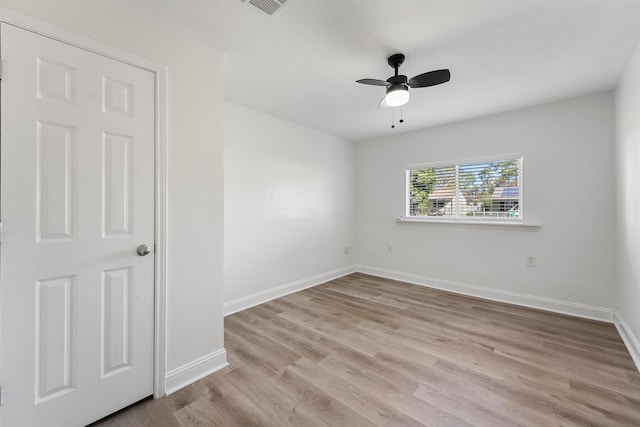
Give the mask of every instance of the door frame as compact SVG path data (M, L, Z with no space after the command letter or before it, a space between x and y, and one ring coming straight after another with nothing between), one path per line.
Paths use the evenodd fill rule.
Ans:
M154 166L155 175L154 180L154 209L155 213L154 240L155 245L154 258L154 329L153 398L165 397L166 391L166 267L167 167L167 71L165 67L138 56L91 39L62 29L6 8L0 6L0 22L8 24L123 63L151 72L154 76L155 107Z

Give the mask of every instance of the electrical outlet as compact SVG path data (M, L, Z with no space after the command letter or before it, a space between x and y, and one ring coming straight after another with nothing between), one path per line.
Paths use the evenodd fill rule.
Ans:
M349 254L350 252L350 247L351 246L347 245L345 246L344 247L344 254Z
M526 256L526 266L531 267L535 267L536 265L536 260L535 256Z
M392 244L388 244L387 246L387 250L388 252L392 252L393 250Z

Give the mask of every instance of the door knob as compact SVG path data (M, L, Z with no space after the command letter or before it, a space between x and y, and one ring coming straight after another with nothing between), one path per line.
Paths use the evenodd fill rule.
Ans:
M149 245L145 244L142 244L137 247L136 251L139 256L144 256L148 255L151 251L151 247Z

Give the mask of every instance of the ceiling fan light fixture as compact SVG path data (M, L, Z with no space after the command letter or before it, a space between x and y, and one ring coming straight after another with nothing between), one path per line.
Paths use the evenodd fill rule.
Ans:
M410 97L409 93L409 89L407 85L403 83L399 83L390 86L386 91L385 102L388 106L393 107L401 106L405 104L409 101Z

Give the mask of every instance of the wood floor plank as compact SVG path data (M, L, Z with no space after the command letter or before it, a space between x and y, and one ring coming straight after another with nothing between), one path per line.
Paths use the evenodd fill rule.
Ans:
M163 399L145 401L95 424L106 427L141 426L174 427L215 426L511 426L640 426L640 375L614 325L474 298L373 276L355 273L229 316L225 320L225 345L230 366Z
M301 359L286 369L293 374L305 379L341 401L369 420L375 425L382 426L395 426L399 425L412 426L421 426L421 423L380 399L378 389L376 393L371 393L356 386L334 374L330 371L305 359Z
M321 360L331 353L336 347L326 342L322 342L322 336L316 336L310 339L307 331L300 332L293 324L275 315L267 321L248 310L243 312L238 313L238 318L245 322L250 323L252 327L264 334L277 343L294 352L301 357L305 357L316 362ZM330 349L325 348L330 345Z
M307 414L309 418L316 418L319 422L315 425L320 425L325 424L329 426L368 426L372 424L363 416L332 395L325 392L315 384L290 373L291 372L287 371L280 377L280 382L299 397L297 408Z
M477 399L472 400L461 398L459 394L455 393L444 387L439 387L432 384L422 384L416 390L414 396L451 413L455 413L471 425L489 427L498 427L503 426L516 427L526 425L519 422L516 417L512 417L507 413L503 413L502 408L494 409L491 405L487 405L485 400Z
M346 346L357 350L367 355L372 356L382 349L383 345L364 331L359 334L350 328L344 328L337 324L332 324L331 320L325 316L307 316L301 313L288 311L278 314L283 318L288 320L341 343Z
M206 384L208 391L207 397L209 406L210 404L218 415L217 419L225 420L224 425L234 425L263 426L270 425L268 415L263 409L262 405L258 406L254 405L248 390L241 390L225 377L230 374L225 374L220 381L215 382L208 380Z
M170 427L181 427L180 423L174 418L173 413L167 406L164 401L147 399L123 411L118 412L110 417L91 425L92 427L96 426L105 427L153 427L157 426Z
M413 386L408 392L397 379L393 380L389 374L386 378L353 363L348 363L348 359L330 356L317 365L362 390L377 390L376 397L381 402L394 402L393 407L421 424L426 420L432 420L443 426L461 426L472 425L457 416L455 410L449 411L435 405L428 401L420 403L411 398L415 392Z
M174 417L179 421L181 427L201 427L217 425L225 425L222 423L233 421L230 419L225 419L222 414L218 413L215 409L206 399L202 397L178 410L174 413Z

